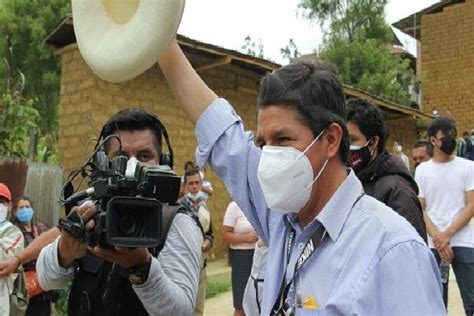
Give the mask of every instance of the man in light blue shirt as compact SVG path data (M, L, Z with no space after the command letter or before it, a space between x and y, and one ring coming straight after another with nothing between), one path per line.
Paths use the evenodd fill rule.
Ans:
M193 69L174 40L160 58L160 65L183 110L196 125L198 165L208 162L225 183L234 200L238 203L258 233L269 247L261 315L338 315L342 314L375 315L445 315L437 266L429 250L410 224L383 204L364 194L362 186L352 171L348 172L345 166L349 145L349 138L345 122L345 104L343 88L332 65L304 63L286 66L264 77L261 83L258 103L257 134L255 142L252 134L244 131L242 122L229 103L210 90Z

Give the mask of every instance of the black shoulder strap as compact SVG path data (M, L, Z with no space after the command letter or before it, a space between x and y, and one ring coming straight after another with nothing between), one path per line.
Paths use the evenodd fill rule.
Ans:
M153 248L152 253L155 259L161 251L165 244L168 233L174 218L177 213L188 213L186 208L181 204L179 205L170 205L163 207L162 218L161 230L160 239L160 243L157 247Z

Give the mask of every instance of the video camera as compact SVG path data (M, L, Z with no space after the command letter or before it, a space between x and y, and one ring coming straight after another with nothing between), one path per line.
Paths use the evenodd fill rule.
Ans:
M110 162L103 147L106 140L95 151L92 157L83 165L82 172L89 166L89 189L74 194L64 201L64 205L71 205L88 198L92 200L97 208L97 212L94 216L95 226L93 231L85 233L85 224L79 214L72 212L65 219L61 219L58 226L67 231L75 238L93 245L127 247L131 248L140 247L155 247L160 243L163 203L176 203L179 194L181 179L168 165L151 166L138 161L136 167L130 173L130 166L127 170L127 159L126 155L118 154Z

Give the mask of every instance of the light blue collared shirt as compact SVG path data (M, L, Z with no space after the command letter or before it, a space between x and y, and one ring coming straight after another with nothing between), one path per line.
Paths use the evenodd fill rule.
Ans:
M361 196L364 188L352 171L319 214L312 222L302 229L295 216L288 216L269 211L257 178L257 170L261 152L254 144L252 134L244 131L241 120L227 101L218 99L206 109L197 122L196 133L198 138L197 159L199 166L209 162L215 172L221 177L232 197L239 205L257 232L269 245L262 306L262 315L269 315L276 300L286 271L286 282L293 278L295 264L307 242L319 225L323 225L328 234L322 244L299 270L287 296L294 305L299 297L302 304L296 307L296 315L445 315L445 310L442 298L442 289L437 265L430 251L411 225L406 220L382 203L366 195ZM287 251L288 237L291 230L296 232L287 268Z

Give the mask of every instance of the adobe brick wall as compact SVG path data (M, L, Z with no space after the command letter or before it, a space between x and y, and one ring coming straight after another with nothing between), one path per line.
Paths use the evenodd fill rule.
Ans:
M403 151L410 159L410 164L413 169L414 166L411 160L411 153L412 147L415 143L417 139L416 130L416 120L412 119L401 119L397 120L386 121L387 130L389 134L386 144L386 148L389 153L393 153L393 146L395 141L400 140L403 145Z
M423 110L429 114L435 106L443 114L450 110L457 122L458 134L462 134L465 130L469 131L474 128L474 4L474 0L466 0L466 2L453 5L445 8L443 12L422 16L421 23L421 50L422 58L421 62L423 103Z

